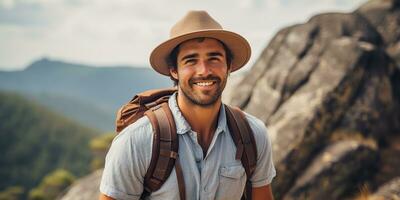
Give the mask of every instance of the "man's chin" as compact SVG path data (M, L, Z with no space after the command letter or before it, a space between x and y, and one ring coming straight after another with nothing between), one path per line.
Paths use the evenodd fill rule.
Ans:
M219 94L218 89L219 88L215 88L215 90L196 90L198 89L192 87L190 90L185 90L181 88L181 90L186 99L192 103L192 104L204 107L209 107L217 103L220 98L221 94Z
M201 106L205 106L208 107L214 105L218 102L219 96L216 94L208 94L210 95L206 95L198 96L194 98L196 103L197 104Z
M187 97L193 104L204 107L209 107L217 103L219 98L218 97L216 94L209 95L205 95L204 94L200 95L195 95Z

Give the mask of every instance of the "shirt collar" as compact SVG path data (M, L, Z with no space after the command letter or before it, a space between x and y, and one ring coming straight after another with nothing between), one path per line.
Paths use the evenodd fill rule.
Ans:
M177 104L177 99L176 101L177 93L176 91L169 99L168 102L170 108L173 115L176 126L177 133L180 134L184 134L190 131L191 127L182 114ZM218 120L218 122L217 126L216 133L223 132L227 132L228 130L227 121L225 111L225 105L223 105L220 110Z

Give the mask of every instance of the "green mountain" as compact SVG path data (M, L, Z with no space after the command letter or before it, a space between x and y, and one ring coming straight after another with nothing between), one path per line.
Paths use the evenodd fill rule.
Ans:
M27 190L37 185L43 176L57 168L62 168L67 170L78 176L88 173L92 156L89 147L89 142L91 138L99 133L92 129L82 126L39 105L34 102L12 93L0 92L0 150L1 154L0 163L0 190L4 190L7 186L22 186Z
M114 128L115 119L114 115L115 111L106 110L98 106L98 105L68 97L55 94L42 93L40 94L33 94L28 96L28 97L45 106L56 112L61 113L65 116L78 122L78 123L104 131L108 131L111 130L110 127Z
M48 59L41 59L28 66L25 70L19 71L6 71L0 72L0 89L10 91L17 92L36 100L42 104L62 113L70 118L101 130L106 131L114 130L113 124L116 112L119 107L130 100L135 94L145 90L172 86L172 82L168 78L158 74L150 68L144 68L121 66L97 67L50 60Z

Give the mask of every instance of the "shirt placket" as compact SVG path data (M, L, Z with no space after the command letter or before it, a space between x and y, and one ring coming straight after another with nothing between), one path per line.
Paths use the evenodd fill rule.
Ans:
M200 182L200 199L203 200L210 199L207 197L212 196L210 195L208 186L209 186L208 182L210 174L210 169L211 165L215 165L216 164L211 162L213 161L209 161L210 154L211 154L217 140L218 136L222 131L221 129L217 128L217 129L213 137L213 139L210 145L206 156L203 155L203 151L200 144L198 143L197 134L196 132L192 131L190 131L190 136L193 142L194 146L196 163L200 174L201 179Z
M203 156L203 152L201 147L197 139L197 133L193 131L191 131L190 130L189 135L192 141L193 146L193 150L197 168L200 175L200 183L199 187L200 193L200 199L204 199L205 195L207 195L206 188L206 183L203 171L204 163Z

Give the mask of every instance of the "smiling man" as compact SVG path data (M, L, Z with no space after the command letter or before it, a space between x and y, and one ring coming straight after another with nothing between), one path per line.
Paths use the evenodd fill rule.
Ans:
M272 160L271 145L266 132L266 128L262 121L246 113L244 115L255 142L256 161L250 177L246 175L248 170L237 156L237 152L243 152L233 139L233 130L228 126L227 107L222 103L221 96L230 73L239 69L245 65L250 58L251 50L247 40L233 32L223 30L220 24L203 11L190 11L184 18L174 25L171 31L170 39L157 46L150 55L150 63L157 72L171 77L178 89L169 99L168 106L174 118L179 144L178 155L170 155L176 159L175 168L159 189L143 196L145 188L144 184L146 173L149 168L153 151L152 145L154 133L152 125L148 117L143 117L123 130L114 140L106 158L106 163L100 187L101 194L100 199L139 199L143 197L147 199L187 199L191 200L220 199L241 199L249 182L251 199L260 200L273 200L270 184L275 175L275 170Z

